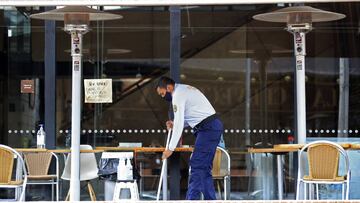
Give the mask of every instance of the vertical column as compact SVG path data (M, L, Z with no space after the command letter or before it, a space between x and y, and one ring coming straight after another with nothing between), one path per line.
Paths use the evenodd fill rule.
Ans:
M247 57L246 61L245 82L245 132L245 146L250 146L251 142L251 139L250 134L247 130L251 128L251 100L251 75L252 59ZM246 157L246 159L247 173L248 177L252 177L253 169L254 168L253 163L251 159L252 154L248 153ZM253 178L249 178L248 189L250 192L253 179ZM240 142L243 141L239 139Z
M55 21L45 20L45 40L44 61L45 65L44 69L45 77L45 90L44 94L45 104L45 113L44 117L45 121L46 141L46 148L51 149L55 148L56 144L56 38ZM46 7L46 10L50 10L54 9L54 7Z
M264 155L266 156L261 155L260 162L261 173L263 177L262 178L262 188L263 200L270 200L272 197L272 191L274 191L272 185L274 182L272 181L273 175L273 156L271 155Z
M171 6L169 10L170 10L170 75L172 79L176 82L180 82L180 69L181 49L181 14L180 7L178 6Z
M296 127L297 136L297 140L300 145L306 142L306 103L305 80L305 57L306 53L305 42L305 32L295 31L294 34L294 49L296 60L296 112L297 118L296 116L297 123Z
M247 57L246 62L245 81L245 124L246 136L245 145L248 146L251 144L250 133L248 132L248 128L249 130L251 126L250 125L251 101L251 73L252 59Z
M348 129L348 125L349 99L349 59L347 58L340 58L339 65L339 103L338 124L338 130L342 130L340 131L342 132L338 133L338 137L348 137L348 132L347 134ZM346 130L346 133L344 133L344 130Z
M9 137L8 131L9 123L8 119L9 107L9 100L8 96L9 92L9 75L10 63L9 65L10 57L10 39L9 41L10 35L9 22L4 21L4 25L6 25L2 28L1 28L4 34L3 39L3 50L4 50L0 55L0 59L2 63L3 72L4 76L4 81L2 89L0 89L3 92L2 97L3 101L2 114L1 113L2 118L0 120L3 124L2 130L1 131L2 135L0 137L0 143L8 144L8 135ZM0 14L0 19L5 19L5 17L6 13L11 11L9 11L3 10Z
M180 36L181 30L181 12L179 6L171 6L169 10L170 10L170 75L172 79L176 82L180 82L180 70L181 48L181 40ZM173 153L169 160L170 171L170 184L171 182L170 199L173 200L179 200L180 198L180 153ZM166 173L164 173L164 182L166 178ZM164 198L168 196L164 196Z
M70 192L70 201L80 201L80 142L81 110L81 100L82 102L81 93L82 65L82 34L76 31L71 31L72 67L72 111L71 134L71 169Z
M105 60L104 57L104 21L97 21L96 32L97 30L96 39L97 43L96 44L96 62L94 66L95 67L94 74L94 78L98 78L98 79L102 78L103 73L104 69ZM98 103L94 103L94 116L93 129L99 129L101 118L102 120L102 104ZM96 145L97 133L96 134L94 130L93 132L93 138L92 143L93 141L93 146L95 149ZM100 6L100 10L103 10L103 6Z
M283 171L282 156L281 154L277 154L276 156L277 160L277 177L278 193L278 199L281 200L283 199Z
M268 104L267 95L267 71L266 71L268 63L268 57L264 58L264 56L260 56L259 58L260 64L259 62L260 86L260 118L261 128L263 129L267 129L267 118L268 120L267 111L267 102ZM273 136L270 137L270 135L266 134L265 135L262 139L262 145L267 148L268 144L274 144Z
M294 114L295 122L295 135L297 139L297 143L302 144L306 143L306 95L305 86L306 88L305 79L305 57L306 53L305 38L305 33L298 30L293 30L294 42L295 64L295 71L294 104L296 110ZM298 159L298 156L294 156L294 160L293 164L295 169L297 169L299 161L304 161ZM299 189L301 194L302 188ZM293 174L297 174L296 170ZM295 182L295 189L297 186Z

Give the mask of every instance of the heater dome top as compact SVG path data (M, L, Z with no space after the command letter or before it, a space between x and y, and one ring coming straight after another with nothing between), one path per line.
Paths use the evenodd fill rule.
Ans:
M41 13L31 15L30 17L34 19L50 20L63 21L66 15L75 15L73 16L80 15L88 15L88 20L90 21L94 21L111 20L124 18L120 15L105 12L90 8L86 6L65 6L65 7L48 11Z
M324 22L338 20L346 17L345 16L344 14L343 14L327 11L315 8L308 6L295 6L291 7L288 7L277 10L271 12L260 14L253 16L253 18L260 21L275 22L281 22L290 24L305 23L320 22Z

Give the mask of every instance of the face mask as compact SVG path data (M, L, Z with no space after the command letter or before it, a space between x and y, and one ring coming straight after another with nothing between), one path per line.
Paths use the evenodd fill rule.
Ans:
M165 96L163 97L166 101L171 102L172 100L172 96L170 92L166 92Z

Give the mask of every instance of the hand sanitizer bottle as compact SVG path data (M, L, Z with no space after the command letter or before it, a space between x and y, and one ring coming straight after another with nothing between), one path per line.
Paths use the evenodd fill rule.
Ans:
M126 163L127 180L133 180L133 167L131 163L131 159L129 158L127 158Z
M126 171L125 158L119 158L119 163L117 169L117 180L120 181L126 180Z
M45 149L45 146L46 134L43 127L43 124L38 125L40 126L39 130L37 132L37 148Z

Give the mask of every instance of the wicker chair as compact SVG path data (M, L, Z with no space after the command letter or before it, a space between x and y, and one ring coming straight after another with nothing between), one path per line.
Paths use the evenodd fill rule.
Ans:
M213 162L212 173L213 178L217 183L217 187L220 198L221 198L221 189L220 182L222 182L223 180L224 190L224 200L228 200L230 195L229 190L230 192L230 157L227 151L221 147L217 147L214 158ZM189 168L189 176L191 173L191 168ZM203 199L203 197L201 194L201 199Z
M230 192L229 194L230 188L230 157L227 151L221 147L217 147L215 156L214 156L212 173L213 179L217 182L217 186L219 193L220 198L221 197L220 186L220 182L218 181L223 181L224 189L224 200L228 200L229 198Z
M316 196L319 200L319 184L341 184L342 188L342 198L348 200L349 196L349 188L350 174L349 159L347 154L345 150L339 145L335 143L327 141L315 141L304 146L299 153L299 164L297 187L296 199L299 199L300 194L300 184L303 183L304 187L304 199L307 199L307 185L308 183L310 188L314 183L316 187ZM338 174L340 154L344 157L346 174L342 175ZM302 159L304 159L304 152L307 151L309 174L307 175L302 175L304 167Z
M21 156L19 153L10 147L3 145L0 144L0 188L14 189L17 191L16 189L21 189L21 193L19 197L16 191L14 200L25 201L25 192L27 181L27 173L23 158ZM16 180L12 180L12 176L14 167L14 158L18 159L17 160L17 164L21 164L15 167L21 169L23 175L19 176L16 177Z
M54 198L54 186L56 186L56 201L59 201L59 162L58 157L55 153L49 152L32 152L30 153L24 153L25 161L28 171L28 184L39 185L52 185L52 201ZM56 173L54 174L48 174L50 164L53 158L54 158L56 165Z

